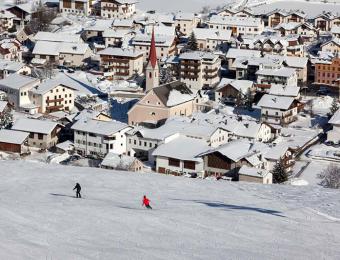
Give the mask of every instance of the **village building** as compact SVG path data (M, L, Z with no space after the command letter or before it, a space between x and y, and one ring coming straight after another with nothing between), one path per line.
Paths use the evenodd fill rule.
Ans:
M49 63L57 65L61 65L73 67L79 67L83 66L91 55L91 50L88 45L89 44L83 43L61 42L41 41L37 41L32 52L35 59L41 60L45 63Z
M276 9L266 14L266 17L268 22L268 26L273 28L282 23L292 23L290 22L299 23L304 23L306 19L306 14L302 12L297 11L293 11L287 12L282 10Z
M264 29L264 25L263 21L259 18L248 17L226 16L224 17L216 15L214 15L210 17L210 18L207 22L208 27L212 29L221 30L230 30L232 31L232 35L236 37L240 35L250 34L257 35L261 34L262 33Z
M16 109L25 111L30 112L31 105L31 101L29 97L29 91L40 84L40 80L39 79L26 76L19 74L10 74L5 78L0 81L0 89L6 93L9 104ZM36 108L31 108L34 110Z
M329 121L329 123L332 127L332 129L327 132L327 141L328 141L335 144L340 144L340 109L338 109L338 111L333 115Z
M17 131L26 132L24 133L29 133L28 142L28 146L33 147L44 149L48 149L55 146L58 142L59 137L58 137L61 127L58 123L46 120L41 120L26 118L19 118L13 125L11 129Z
M0 59L0 79L6 78L8 75L15 74L30 75L31 73L31 68L23 63L14 61L11 61Z
M292 167L293 167L295 163L295 157L294 159L295 150L291 148L289 143L285 142L286 143L281 143L274 145L273 145L268 149L263 152L263 157L266 161L266 170L271 172L274 168L277 163L281 160L283 164L284 167L288 173L292 171Z
M340 38L340 24L339 26L335 26L331 28L331 33L333 37Z
M59 11L62 13L67 13L79 15L84 15L86 16L91 14L91 4L92 0L59 0Z
M261 57L261 51L257 50L240 49L234 48L230 48L227 53L226 55L227 65L229 70L231 71L235 71L235 67L233 67L233 65L236 59L244 58L247 59L247 58L251 59L256 57L257 58Z
M126 19L130 18L135 14L136 10L136 3L139 1L133 0L101 0L100 4L101 12L101 17L106 18L111 18Z
M339 93L340 85L338 81L340 77L340 58L334 58L330 61L326 61L320 60L316 61L315 66L315 83L317 84L330 86L335 91L333 92Z
M61 83L57 80L50 79L52 80L47 80L39 85L33 88L29 92L29 97L34 106L35 105L38 106L38 113L49 113L57 111L72 111L74 107L74 102L75 96L74 92L75 90L74 88Z
M250 9L246 8L237 9L231 8L225 8L223 9L217 13L217 15L222 16L229 16L246 17L253 17L254 15L254 14Z
M21 62L22 60L22 55L23 49L20 42L18 40L14 39L4 39L0 41L0 59L4 59L4 60Z
M322 32L329 32L333 26L336 26L340 25L340 18L330 12L325 12L323 13L322 13L313 18L314 22L314 26L320 30Z
M315 29L312 25L308 23L291 22L287 23L282 23L273 28L277 31L283 36L295 35L299 35L304 42L311 42L317 39L319 32L318 34L318 29Z
M340 38L333 37L330 41L326 42L325 43L321 45L321 51L323 52L327 52L331 53L335 56L340 55Z
M230 178L234 180L238 180L238 173L240 168L245 165L251 167L255 167L260 168L264 165L260 154L256 150L253 144L248 141L244 140L236 140L231 142L212 149L206 151L198 155L197 157L202 158L204 162L204 177L213 176L218 177L225 176Z
M144 167L143 163L137 158L122 154L117 154L110 152L104 157L100 165L101 168L111 170L120 170L134 172L139 172L143 171Z
M174 16L175 26L176 30L183 35L188 35L188 36L192 33L193 29L197 27L197 26L200 21L199 17L198 17L193 13L189 13L179 12Z
M253 167L251 167L244 165L240 168L238 175L239 173L239 181L251 182L265 184L272 184L272 173L264 169L260 169Z
M117 154L121 154L126 153L126 137L125 133L131 129L128 125L117 121L105 121L92 119L79 120L71 127L74 131L74 144L76 152L81 155L85 156L104 157L107 153L112 152Z
M136 51L132 49L128 49L116 48L109 47L97 53L100 57L100 69L104 72L104 76L108 76L114 79L128 79L135 75L139 75L143 73L143 53L139 51Z
M182 136L178 136L178 137L168 142L161 145L154 150L152 154L155 158L156 164L156 171L163 174L182 175L193 173L195 173L199 176L203 178L204 166L202 158L197 157L197 155L209 149L209 147L205 141L193 138ZM181 147L181 149L177 148Z
M160 60L166 57L172 56L177 54L176 39L174 35L166 35L156 34L155 32L155 44L157 56L157 59ZM149 55L151 43L152 34L146 34L138 33L132 40L131 44L136 51L140 51L144 53L144 62L146 62Z
M162 124L168 118L172 116L190 116L193 112L197 111L197 104L199 104L199 97L190 90L184 83L178 82L171 82L161 86L152 88L149 92L128 111L128 119L129 125L151 124L153 125Z
M196 28L194 29L193 30L194 34L197 40L198 48L203 51L204 50L208 50L213 51L218 50L225 51L228 49L231 39L231 31L225 30L216 30L208 28Z
M1 10L0 13L0 33L7 31L11 28L12 28L14 24L13 21L16 16L12 13L6 10Z
M5 129L1 129L0 132L0 151L22 154L29 152L28 151L27 143L28 139L29 133L11 130Z
M241 100L245 99L248 94L252 94L255 90L253 81L245 80L235 80L226 78L222 78L215 90L215 101L219 101L227 103L231 103L234 104Z
M194 51L196 52L187 52L183 53L179 56L180 64L180 81L184 83L191 89L199 90L208 87L213 88L220 80L219 72L221 65L221 61L217 56L212 53L208 52Z
M261 68L255 73L257 77L257 83L260 84L274 84L291 85L296 86L297 84L297 75L296 70L292 68L285 67L269 68L271 67L267 68Z
M260 100L257 105L261 108L261 121L269 124L280 125L284 126L296 120L296 118L298 111L298 102L292 97L280 96L265 94Z
M105 46L106 48L111 47L121 47L123 43L124 40L130 37L132 38L135 34L135 33L125 29L116 29L108 28L110 29L105 29L102 34L103 40L104 38Z

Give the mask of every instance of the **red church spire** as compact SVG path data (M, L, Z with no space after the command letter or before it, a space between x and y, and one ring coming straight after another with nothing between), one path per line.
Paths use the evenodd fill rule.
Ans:
M151 43L149 55L149 62L150 62L152 67L155 68L157 64L157 58L156 49L155 40L154 29L153 27L152 34Z

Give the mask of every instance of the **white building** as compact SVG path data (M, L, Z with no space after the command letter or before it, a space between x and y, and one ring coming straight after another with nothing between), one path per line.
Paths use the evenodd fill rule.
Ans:
M74 100L75 96L74 91L75 89L71 87L61 83L57 80L46 80L46 81L35 87L29 91L30 101L35 105L39 107L38 110L39 113L48 113L62 110L65 111L71 111L74 107Z
M263 21L259 18L245 17L231 16L227 16L223 17L223 16L214 15L210 17L210 18L207 22L209 28L219 30L231 30L233 36L236 36L248 34L258 35L262 33L264 29L264 25Z
M200 20L194 13L189 13L179 12L174 16L176 30L181 33L185 35L190 35L194 28L196 28Z
M4 91L7 95L8 101L14 108L26 111L27 107L32 105L29 96L29 91L40 84L40 80L39 79L26 76L19 74L11 74L5 78L0 81L0 90Z
M86 16L91 14L91 10L90 5L92 0L59 0L59 11L62 13L67 13L79 15L86 15Z
M257 78L257 83L260 84L280 84L288 86L291 85L296 86L297 84L297 74L295 69L291 68L284 67L280 67L278 68L261 68L256 72Z
M111 18L126 19L130 18L135 14L136 10L136 3L139 1L133 0L102 0L100 1L101 13L101 17L106 18Z
M163 174L182 175L189 173L196 173L200 176L203 176L204 170L203 158L196 157L200 154L210 149L205 141L193 138L183 136L179 136L173 140L163 144L156 148L152 154L156 159L156 171Z
M197 40L198 48L201 50L212 50L210 51L218 50L222 50L222 51L227 49L231 39L231 31L229 30L219 30L207 28L194 28L193 31Z
M292 97L280 96L265 94L257 104L261 109L261 121L270 124L286 125L296 120L297 112L298 114L297 101Z
M75 123L72 127L74 131L74 140L75 150L80 154L86 156L97 156L102 157L111 152L118 154L126 153L126 137L125 133L131 129L128 125L117 121L103 121L91 119L86 120L80 120Z

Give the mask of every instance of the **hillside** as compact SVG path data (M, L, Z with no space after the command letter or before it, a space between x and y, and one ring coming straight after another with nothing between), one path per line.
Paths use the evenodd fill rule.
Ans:
M151 174L121 173L97 169L68 167L21 161L0 161L1 180L0 185L0 226L0 259L246 259L340 259L340 249L338 245L340 238L340 192L311 186L300 187L221 182ZM151 199L154 210L150 211L141 208L141 197L146 193ZM76 181L83 186L83 199L75 199L72 189Z

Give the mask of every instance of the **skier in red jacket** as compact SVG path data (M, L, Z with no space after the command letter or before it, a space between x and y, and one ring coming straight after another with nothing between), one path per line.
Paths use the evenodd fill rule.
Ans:
M143 199L143 203L142 206L144 206L148 209L152 209L152 207L150 205L150 200L144 195Z

